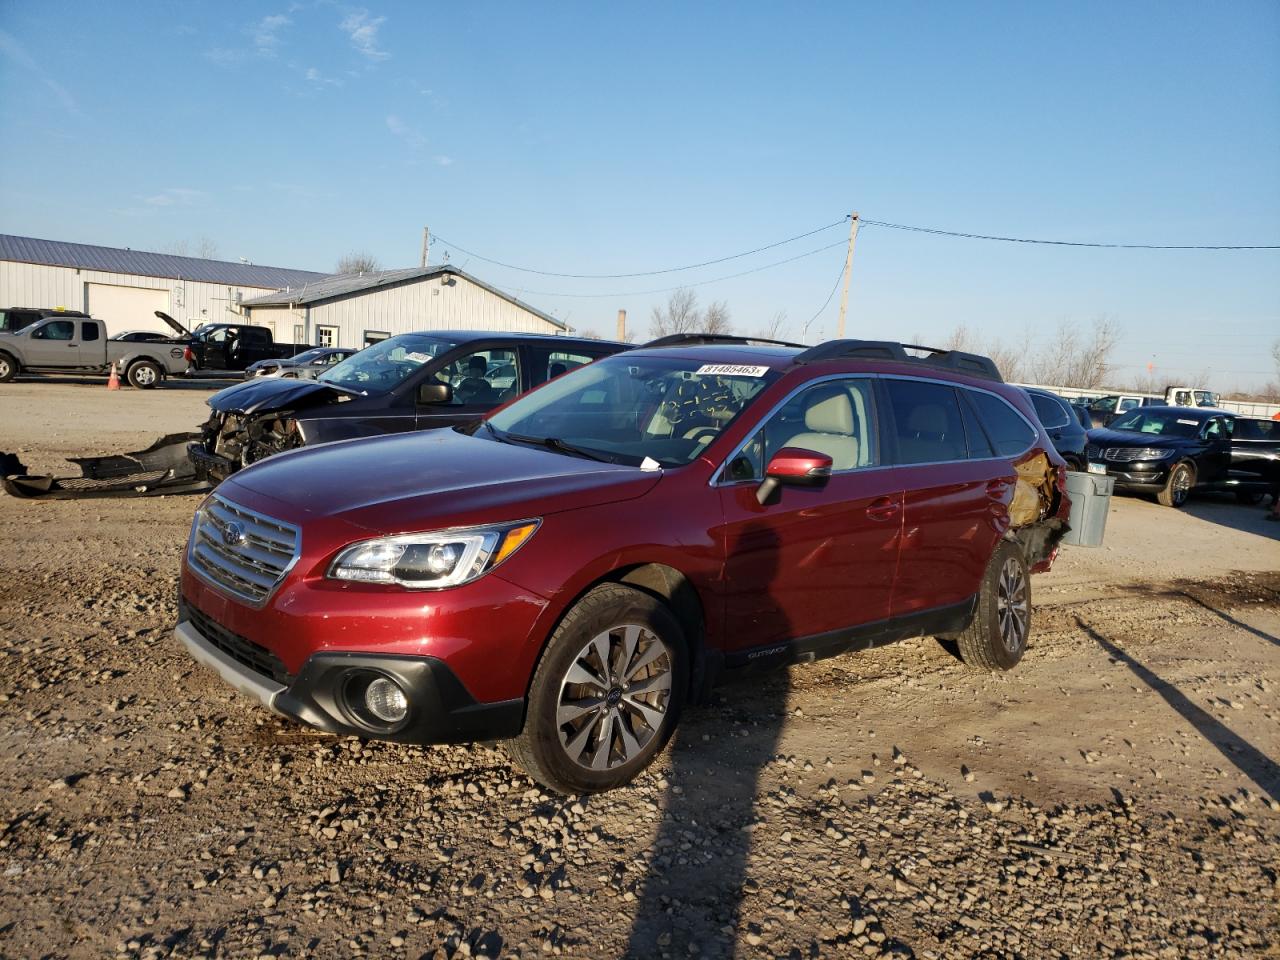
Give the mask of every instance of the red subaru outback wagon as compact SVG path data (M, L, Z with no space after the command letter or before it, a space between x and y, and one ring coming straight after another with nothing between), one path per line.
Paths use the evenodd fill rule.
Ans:
M698 699L724 674L744 667L805 661L926 634L953 641L963 661L984 670L1011 669L1024 654L1031 622L1029 573L1049 569L1066 526L1065 468L1023 392L1004 384L990 359L887 342L841 340L810 348L721 337L683 335L604 359L558 378L465 428L328 444L280 455L231 476L197 510L184 560L177 636L195 658L279 714L333 733L423 744L505 739L512 757L543 785L568 793L611 789L634 779L666 744L685 704Z

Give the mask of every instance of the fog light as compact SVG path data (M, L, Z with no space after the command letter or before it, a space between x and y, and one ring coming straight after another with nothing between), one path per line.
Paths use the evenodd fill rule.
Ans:
M408 704L405 694L395 682L385 677L379 677L369 683L364 694L365 703L369 711L377 718L387 723L398 723L407 716Z

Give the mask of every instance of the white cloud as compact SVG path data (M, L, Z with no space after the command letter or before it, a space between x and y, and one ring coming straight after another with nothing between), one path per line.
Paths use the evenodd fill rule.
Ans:
M207 197L204 191L188 188L166 188L159 192L147 197L140 198L141 202L152 207L191 206Z
M361 9L348 14L340 24L340 29L347 34L356 50L369 59L378 61L390 58L391 54L378 46L378 32L381 24L385 22L386 17L371 17L367 9Z
M343 82L341 79L324 76L316 67L308 67L304 73L304 78L309 82L318 86L330 85L335 86L342 86Z
M386 124L391 133L401 139L412 149L416 151L424 148L427 144L427 138L418 130L395 115L387 115Z
M279 32L292 22L288 16L281 14L265 16L257 23L247 30L257 51L263 56L273 56L280 44Z
M21 72L29 74L45 85L71 114L80 115L81 111L69 91L46 73L40 65L12 35L0 30L0 54L14 62L21 68Z

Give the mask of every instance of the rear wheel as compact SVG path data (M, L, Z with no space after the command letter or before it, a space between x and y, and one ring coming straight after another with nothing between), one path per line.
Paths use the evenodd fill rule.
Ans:
M1189 463L1183 462L1175 465L1171 470L1164 487L1157 495L1158 502L1163 505L1176 508L1182 507L1186 502L1193 486L1195 477L1193 468Z
M1020 661L1026 649L1031 625L1031 609L1029 572L1024 555L1018 545L1005 541L997 548L989 563L982 580L973 619L967 628L954 637L959 658L971 669L989 672L1011 669Z
M683 705L687 683L687 654L682 629L667 607L655 597L631 587L607 583L589 592L565 616L546 647L531 682L525 726L519 737L505 744L509 754L529 775L548 788L567 794L602 791L625 785L645 769L670 738Z
M16 360L6 353L0 352L0 383L9 382L16 376L19 371L19 365Z
M156 386L161 378L161 370L154 362L146 360L139 360L130 365L127 372L127 379L131 386L140 389L150 389Z

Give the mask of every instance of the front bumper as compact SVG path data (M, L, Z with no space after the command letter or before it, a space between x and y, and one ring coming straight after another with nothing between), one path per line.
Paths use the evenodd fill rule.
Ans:
M187 458L193 466L198 476L219 482L225 479L240 468L239 463L221 455L212 453L207 450L204 440L188 443L186 448Z
M214 670L224 681L277 714L335 735L353 736L419 744L439 744L510 738L520 733L524 714L524 699L479 703L472 697L450 668L438 658L354 653L318 653L309 657L295 677L286 673L282 663L262 647L215 624L183 602L174 635L195 660ZM380 724L347 701L353 678L387 676L398 684L410 702L408 716L399 724Z

